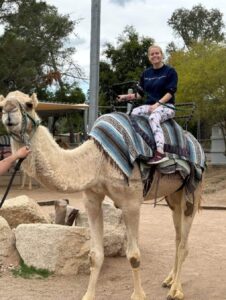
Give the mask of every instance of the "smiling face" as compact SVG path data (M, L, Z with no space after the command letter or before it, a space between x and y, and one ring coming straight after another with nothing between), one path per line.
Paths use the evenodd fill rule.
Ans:
M148 56L150 63L154 66L152 67L156 69L162 67L163 65L163 53L160 47L156 46L151 46L150 48L149 46L148 52Z

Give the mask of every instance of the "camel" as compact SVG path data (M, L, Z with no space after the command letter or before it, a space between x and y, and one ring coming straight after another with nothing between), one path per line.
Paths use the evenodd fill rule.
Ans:
M176 235L175 244L175 262L171 271L163 282L163 286L170 288L166 300L180 300L184 298L181 282L181 273L182 265L188 253L188 238L192 223L199 206L201 197L201 181L194 193L194 207L192 215L188 216L184 213L186 208L184 188L180 189L183 182L179 174L161 175L155 174L150 190L144 199L140 172L137 164L135 164L129 183L125 182L124 176L111 163L97 146L91 138L74 150L65 150L59 147L47 129L40 124L40 119L35 111L38 101L36 94L28 95L15 91L8 94L6 98L0 97L3 105L2 116L3 124L12 137L12 150L14 151L23 145L28 144L32 151L21 166L29 175L48 188L66 192L84 191L84 203L88 216L91 236L90 255L90 276L87 291L81 300L94 300L96 287L98 278L104 258L103 243L103 227L102 202L106 196L110 197L122 211L126 227L127 237L127 248L126 255L131 266L134 286L134 290L131 297L132 300L143 300L147 299L141 283L140 274L140 252L138 244L140 208L143 201L153 199L157 190L157 197L166 197L172 212Z

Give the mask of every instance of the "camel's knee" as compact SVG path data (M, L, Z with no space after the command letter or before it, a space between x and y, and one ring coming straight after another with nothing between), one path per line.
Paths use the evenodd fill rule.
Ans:
M104 259L104 253L101 251L92 251L94 250L90 251L89 256L90 267L92 268L101 267L103 263Z
M139 250L134 253L127 253L127 257L130 263L132 268L134 269L139 268L140 264L140 254Z
M140 258L139 260L135 257L131 257L130 260L131 267L134 269L139 268L140 264Z

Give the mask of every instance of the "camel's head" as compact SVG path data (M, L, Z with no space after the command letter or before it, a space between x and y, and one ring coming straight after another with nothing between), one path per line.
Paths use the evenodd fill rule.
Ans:
M18 91L8 93L6 98L1 96L0 100L3 104L2 113L2 121L8 132L19 136L22 134L28 133L31 131L34 124L40 120L35 112L35 109L38 103L37 94L32 94L31 98L30 96Z

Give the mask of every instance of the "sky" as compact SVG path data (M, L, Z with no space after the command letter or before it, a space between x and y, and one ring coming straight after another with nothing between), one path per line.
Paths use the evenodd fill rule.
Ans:
M103 58L102 53L106 41L116 46L117 39L127 25L132 25L140 36L150 37L154 39L156 44L160 45L164 52L168 43L173 41L177 44L181 43L180 39L174 35L173 30L166 23L176 9L183 8L191 10L193 6L200 4L207 9L219 9L223 16L223 20L226 26L226 0L216 0L212 1L208 0L136 0L101 0L101 10L100 49L100 57ZM80 20L78 25L75 28L75 34L71 38L71 43L77 50L74 59L81 67L85 73L85 77L89 79L90 45L91 19L91 0L46 0L47 3L55 6L60 14L68 14L72 20ZM89 80L80 82L81 88L86 91L89 85Z

